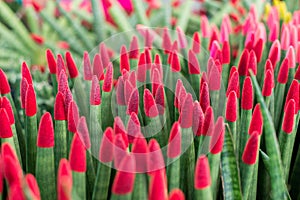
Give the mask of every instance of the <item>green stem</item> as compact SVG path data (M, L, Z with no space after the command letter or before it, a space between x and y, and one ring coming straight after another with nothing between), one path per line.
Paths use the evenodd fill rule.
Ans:
M91 152L94 157L98 158L99 151L100 145L100 139L102 135L101 124L101 106L99 105L90 105L90 129L89 134L90 132L91 146Z
M99 162L98 165L97 173L92 198L94 200L106 200L108 197L109 187L111 172L111 163L103 163Z
M247 141L249 137L248 130L249 128L252 115L252 110L246 110L242 109L241 112L240 128L237 137L239 139L239 143L237 147L238 153L238 159L239 163L242 163L242 161L241 161L245 146Z
M199 190L195 190L195 194L193 199L198 200L213 200L213 196L212 194L211 187L208 186L207 188Z
M136 176L135 180L133 193L132 195L132 199L146 199L148 198L147 185L147 175L143 173L137 173Z
M37 146L36 148L37 140L37 118L35 114L34 116L28 117L30 116L26 116L26 128L25 132L26 140L26 168L28 173L36 174L35 173L36 156Z
M63 158L67 158L67 134L66 125L66 121L62 120L55 120L55 144L54 148L55 162L55 169L56 171L57 172L60 160ZM54 173L56 174L58 173Z
M180 158L178 157L174 158L168 158L171 160L168 162L172 162L167 168L168 186L169 191L171 191L176 188L179 188L180 184Z
M213 199L216 199L218 194L219 183L220 173L219 175L220 169L220 165L221 153L217 153L219 154L210 154L208 155L209 163L211 174L211 189L213 197Z
M72 171L73 178L73 182L72 193L74 193L79 199L84 200L86 199L86 193L85 184L86 180L85 173L79 172Z

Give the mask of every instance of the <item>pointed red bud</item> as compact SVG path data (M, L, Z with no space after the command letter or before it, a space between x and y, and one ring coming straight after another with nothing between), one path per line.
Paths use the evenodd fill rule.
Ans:
M88 81L92 80L92 76L93 74L92 72L90 58L88 52L85 51L83 57L83 64L84 76L84 80L88 80Z
M280 67L277 79L278 82L282 84L286 84L288 80L289 66L289 60L290 59L286 58L282 61L282 63Z
M129 99L132 92L133 92L134 88L130 82L129 80L125 80L124 87L124 91L125 103L128 104Z
M293 99L295 102L295 114L299 113L298 112L299 102L299 84L297 80L293 80L288 91L286 98L284 109L285 112L286 110L286 108L288 103L290 99Z
M151 92L147 89L145 89L144 92L144 98L143 96L144 104L144 109L146 116L151 118L155 117L159 114L158 111L155 101Z
M136 36L133 36L130 44L129 51L129 58L132 59L138 59L139 56L139 52L138 39Z
M147 67L146 62L145 53L141 53L138 61L137 74L137 80L140 82L145 82L146 78L146 73Z
M139 104L139 93L137 88L135 88L131 93L131 94L128 101L128 105L126 113L129 115L133 112L137 114L138 114Z
M166 200L168 199L167 188L167 178L166 178L164 170L159 170L155 172L154 171L153 175L150 180L149 191L149 200L158 200L158 199L162 200Z
M59 164L57 180L58 196L58 200L66 200L71 199L72 187L73 183L72 178L72 173L69 162L64 158L62 159L61 159Z
M122 70L125 69L127 71L131 70L130 69L129 59L127 50L125 45L124 44L121 48L120 57L120 72L124 71Z
M147 172L148 162L148 158L149 151L147 141L140 133L138 137L134 139L132 147L132 154L134 155L136 162L136 172L139 173L143 173Z
M172 129L171 129L168 143L168 147L167 156L170 158L175 158L179 156L180 156L181 152L181 130L180 126L178 122L175 122L172 127Z
M54 119L57 120L66 120L65 106L65 102L64 95L60 92L58 92L56 96L54 107Z
M47 49L46 54L47 61L50 73L51 74L56 74L57 67L56 60L51 50L49 49Z
M169 196L169 200L185 200L185 196L183 192L179 189L174 189L170 192Z
M222 49L222 58L223 64L229 64L230 62L230 46L229 41L224 41Z
M297 80L300 80L300 65L298 65L297 70L296 70L294 78Z
M114 166L116 169L120 169L120 164L122 160L127 155L127 146L124 141L122 134L115 134L114 141L113 149L114 161Z
M256 75L257 73L257 59L254 51L251 50L249 56L249 60L247 73L248 77L250 75L249 71L252 70L253 74Z
M192 51L196 54L199 54L201 50L201 46L200 35L198 32L195 32L193 35L192 47Z
M249 57L249 51L246 49L244 49L241 55L240 60L238 66L238 71L240 76L246 76L247 74L248 69Z
M25 114L30 117L35 115L37 112L37 108L36 97L34 89L32 85L29 85L26 93L25 100Z
M117 136L118 134L122 135L123 140L125 145L126 145L127 148L128 146L128 139L126 131L124 124L122 120L119 116L115 117L114 122L114 131Z
M224 122L223 117L218 117L218 118L215 125L212 137L210 143L210 153L215 154L217 154L221 152L223 148L224 139L225 131L225 126Z
M125 156L120 165L120 167L119 171L117 171L112 187L112 193L118 195L125 195L131 193L133 190L135 178L135 174L132 172L135 172L135 165L136 165L134 157L130 155L126 155L128 156Z
M290 35L289 30L287 26L283 26L282 28L281 39L280 38L281 44L281 49L284 50L288 50L288 49L290 45Z
M100 53L102 61L103 67L106 68L107 68L110 62L110 60L107 48L106 49L105 43L102 42L100 45Z
M28 84L32 84L32 77L29 69L25 61L24 63L23 61L21 70L22 74L22 78L25 78L27 80Z
M107 68L106 73L105 75L103 84L102 89L105 92L110 92L112 88L113 82L113 67L112 63L110 63Z
M183 86L182 82L179 78L176 83L175 94L174 102L174 106L177 108L179 108L179 101L180 91Z
M264 47L264 42L262 38L260 38L256 43L253 49L255 53L257 60L257 62L260 62L261 60Z
M154 67L153 72L151 75L152 91L153 92L151 93L155 95L158 87L163 83L161 83L161 79L160 72L158 71L159 70L155 68Z
M109 127L104 131L103 136L101 142L99 154L99 160L102 162L107 163L112 161L113 159L113 155L114 137L114 133L112 128L110 127Z
M172 43L170 33L169 35L169 31L166 27L163 29L162 42L162 47L165 53L170 53L172 50Z
M46 112L41 118L39 126L37 141L37 146L40 148L49 148L54 147L54 131L53 124L51 116L52 115L48 112Z
M57 57L57 74L56 72L57 76L59 76L61 72L62 71L66 72L66 68L63 58L61 54L58 54ZM59 77L57 77L58 80Z
M205 38L211 37L210 36L210 31L209 22L207 16L203 15L200 17L201 24L200 22L201 26L201 28L200 28L202 33L202 37Z
M201 135L211 136L213 134L214 126L214 115L213 110L211 106L209 106L205 112L204 123L203 121L202 131L201 129L202 134Z
M193 107L193 129L194 135L199 136L201 135L201 132L204 121L204 114L198 101L195 101Z
M186 36L182 29L180 27L176 27L177 37L178 37L179 45L181 49L186 48L187 44L187 41Z
M132 112L128 121L127 126L127 131L128 139L129 143L132 143L135 137L137 137L140 132L141 134L141 130L140 123L138 117L136 113Z
M279 32L279 24L278 22L274 22L271 28L270 29L269 37L269 41L274 42L277 38L278 40Z
M189 74L200 74L200 66L197 58L195 53L191 50L189 50L188 55L188 64Z
M259 147L259 139L260 135L257 131L253 131L255 132L251 133L250 137L247 142L242 156L242 160L245 164L250 165L252 165L256 163Z
M201 155L197 160L195 170L195 177L194 184L195 189L200 190L209 187L211 184L211 180L209 163L207 158L205 155Z
M199 99L200 105L203 111L207 111L206 110L210 105L210 97L209 93L208 84L206 83L202 84L201 85L200 97Z
M13 136L13 134L10 124L9 117L5 109L4 108L0 108L0 120L1 118L0 123L0 138L9 138Z
M76 133L73 137L73 139L71 145L69 158L70 166L72 170L73 171L83 173L86 171L86 151L84 146L81 140L77 134Z
M88 127L87 126L86 119L83 115L82 118L81 116L78 122L77 131L79 137L83 144L86 149L89 149L91 147L91 143L89 135Z
M271 96L274 83L274 77L272 72L270 71L272 70L267 70L266 75L265 73L264 83L262 91L262 95L266 97Z
M11 125L15 123L14 115L12 107L10 103L10 102L6 96L5 96L1 98L0 99L0 108L4 108L6 110L9 120L9 121Z
M253 106L253 89L252 82L250 77L246 77L246 79L245 79L242 91L242 95L241 104L242 109L247 110L251 110Z
M125 106L126 104L124 90L124 81L123 76L120 76L117 82L116 87L116 100L117 104L121 106Z
M100 54L96 54L94 57L93 62L93 74L96 75L99 81L104 79L103 64L101 59Z
M181 108L181 114L180 112L181 117L181 121L180 124L182 128L190 128L192 126L193 122L193 100L192 95L188 93L185 98L185 99Z
M176 52L172 53L171 66L171 70L174 72L179 72L181 69L180 60L177 52L175 51Z
M8 80L6 75L2 69L0 69L0 94L3 95L10 93L11 90L10 87Z
M221 86L221 73L218 68L216 64L213 64L210 71L208 77L209 75L208 79L209 89L215 91L220 90Z
M289 58L289 68L295 68L296 66L296 61L294 48L291 46L288 48L287 54L286 52L286 57Z
M25 109L25 99L28 86L28 83L26 79L24 78L21 79L20 88L20 92L21 104L21 108L24 109Z
M70 76L72 79L78 77L79 74L78 71L77 67L74 60L73 59L71 54L68 50L68 53L67 51L65 55L66 61L66 62L69 74L70 74Z
M235 71L231 76L229 80L228 87L227 86L226 96L228 97L231 92L234 91L236 94L237 98L241 97L240 96L240 90L239 79L239 75L237 71Z
M77 130L77 126L79 119L79 113L78 108L76 103L77 102L71 101L69 106L68 109L68 130L73 133L75 133Z
M150 173L151 174L156 171L158 170L160 171L165 168L165 164L163 155L159 144L155 139L151 139L148 145L150 154L149 155L149 161L148 170Z
M290 99L288 103L287 104L284 114L284 116L282 124L282 129L285 133L289 134L292 133L292 132L294 128L294 124L295 108L295 103L294 99Z
M160 85L157 89L155 97L155 100L159 114L159 115L163 115L165 110L165 94L163 85Z
M208 47L208 49L211 49L212 45L214 41L219 41L219 32L217 27L216 26L212 26L212 30L210 39Z
M27 184L29 189L30 195L34 197L36 200L40 200L41 199L40 192L37 181L36 181L35 177L31 174L27 174L25 177L26 184Z
M227 121L231 122L235 122L237 119L237 97L235 91L231 91L228 96L228 99L226 105L226 112L225 117Z
M251 134L256 131L257 132L260 134L262 134L263 126L263 118L260 106L260 104L257 104L254 109L250 123L248 133Z
M274 42L273 43L269 52L268 58L269 58L272 64L273 68L277 67L276 66L277 61L279 61L280 57L280 44L278 40L277 40Z
M99 82L97 77L94 75L92 80L92 84L90 92L90 104L93 105L100 105L101 103L101 94Z
M58 84L58 91L64 94L64 95L66 94L66 90L69 89L68 86L68 79L66 74L65 71L61 71L59 75Z

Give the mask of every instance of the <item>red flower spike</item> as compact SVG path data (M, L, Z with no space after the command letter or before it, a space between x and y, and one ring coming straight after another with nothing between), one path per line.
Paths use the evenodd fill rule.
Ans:
M237 70L236 66L232 66L229 73L229 80L230 80L233 74L233 73L237 72Z
M270 60L274 69L276 67L276 63L279 61L280 57L280 44L278 40L276 40L272 45L270 50L269 53L268 57Z
M73 182L72 179L72 173L69 162L64 158L60 160L58 171L57 185L58 193L58 200L67 200L71 199L72 187Z
M161 83L161 79L160 72L159 73L158 69L155 68L154 67L153 72L151 75L152 90L152 94L156 95L157 88L163 83Z
M181 114L180 112L181 117L181 121L180 124L182 128L190 128L193 124L193 100L192 95L188 93L186 96L181 108Z
M90 105L100 105L101 103L101 94L100 87L98 79L96 75L94 75L92 80L92 84L90 92Z
M224 122L223 117L218 117L218 118L215 125L214 130L211 141L210 142L210 153L215 154L217 154L221 152L223 147L224 139L225 130L225 126Z
M4 97L0 98L0 108L4 108L6 110L9 120L9 121L11 125L15 123L14 115L12 107L10 103L10 102L6 96L2 96Z
M168 143L167 156L170 158L175 158L179 156L180 156L181 152L181 130L180 126L178 122L175 122L172 127L172 129L171 129Z
M280 42L281 40L281 49L284 50L288 50L288 49L290 45L290 35L289 30L287 26L283 26L281 36Z
M209 106L205 112L204 120L203 125L201 131L201 135L211 136L213 132L214 128L214 115L213 110L211 106Z
M16 184L21 184L23 173L22 169L15 155L11 156L10 155L6 155L6 153L2 151L3 166L3 174L9 186L12 186ZM3 150L9 148L9 151L13 151L10 145L7 144L9 143L5 143L6 147L2 147L2 149Z
M83 115L82 118L81 116L78 122L77 131L79 137L83 144L86 149L89 149L91 147L90 136L89 138L89 133L86 121L86 119Z
M274 70L274 68L270 59L267 59L267 60L264 67L265 67L265 73L267 70L271 70L272 73Z
M67 118L66 119L65 106L65 101L63 93L59 92L58 92L56 96L54 107L54 119L57 120L66 120Z
M123 158L128 155L127 150L127 146L124 141L123 136L120 134L115 134L114 141L113 149L114 161L114 166L116 169L120 169L120 164Z
M188 55L188 64L189 74L200 74L200 66L197 58L195 53L191 50L189 50Z
M200 136L201 135L201 131L204 121L204 114L198 101L195 101L193 107L193 131L196 136Z
M247 74L248 69L249 57L249 51L246 49L244 49L241 55L240 60L238 66L238 71L240 76L246 76Z
M252 82L250 77L246 77L246 79L245 79L242 91L242 95L241 104L242 109L247 110L251 110L253 106L253 89Z
M28 185L31 195L32 196L37 200L40 200L41 199L40 192L37 182L35 178L32 174L27 174L25 177L26 184Z
M22 78L25 78L27 80L28 84L33 84L32 81L32 77L29 69L25 61L24 63L23 61L21 70L22 76Z
M162 47L165 53L170 53L172 50L172 45L171 36L170 36L168 28L165 27L163 30L162 41Z
M104 131L100 146L99 156L99 160L102 162L107 163L112 161L113 159L113 154L114 136L113 128L109 127Z
M264 42L262 38L260 38L256 43L253 49L255 53L257 60L258 64L261 60L264 47Z
M256 104L256 105L253 112L249 127L248 133L251 134L256 131L257 132L260 134L262 134L263 126L263 118L260 106L260 104Z
M117 171L112 187L112 193L116 195L125 195L131 193L133 190L135 178L135 174L132 172L135 172L136 165L134 157L130 155L126 155L128 156L125 156L120 165L120 169L121 170Z
M176 83L175 93L174 102L174 106L177 108L179 108L179 99L180 91L183 86L182 82L179 78Z
M224 41L222 49L222 58L223 64L229 64L230 62L230 46L229 41Z
M145 58L146 64L148 71L151 67L152 63L152 58L150 49L146 48L145 51Z
M130 44L129 51L129 58L132 59L138 59L139 55L139 51L138 40L136 36L133 36Z
M185 200L185 196L183 192L179 189L174 189L170 192L169 196L169 200Z
M278 82L282 84L286 84L288 80L289 66L289 60L290 59L286 58L282 61L282 63L280 67L277 79Z
M29 85L27 91L26 90L25 103L25 112L26 116L30 116L28 117L34 116L37 112L37 108L36 97L34 89L32 85Z
M86 171L86 151L81 140L77 134L76 133L73 137L73 138L70 150L69 160L71 169L76 172L83 173Z
M228 97L231 92L234 91L236 93L236 97L239 98L240 98L240 92L239 79L239 75L237 71L235 71L231 76L229 80L229 81L226 93L226 97Z
M203 111L207 111L206 110L210 105L210 97L209 93L208 84L205 82L202 84L201 85L200 97L199 99L200 105Z
M85 51L83 57L83 64L84 76L84 80L90 81L91 79L92 81L92 77L93 73L92 72L90 58L88 52Z
M145 89L144 92L144 98L143 96L144 104L144 110L147 117L153 118L157 116L159 114L158 111L154 98L151 92L147 89Z
M106 74L105 75L103 84L102 89L105 92L110 92L112 88L113 82L113 67L112 63L110 63L107 68Z
M125 69L127 71L131 70L130 69L129 58L126 47L125 45L122 45L120 55L120 72L121 72Z
M270 29L269 37L269 41L274 42L277 38L278 40L279 32L279 24L278 22L274 22L272 27Z
M21 183L17 183L11 186L10 187L8 194L8 198L6 199L11 199L11 200L15 199L20 200L26 200L25 195L23 191Z
M136 113L132 112L128 121L127 126L127 131L128 139L129 143L133 143L134 138L137 137L138 134L141 133L141 129L139 120Z
M37 146L40 148L49 148L54 147L54 131L53 124L51 116L52 115L48 112L46 112L41 118L39 126L37 141Z
M130 97L132 92L133 92L134 88L130 82L129 80L125 80L124 87L124 93L125 103L128 104L129 100Z
M153 175L150 180L149 191L149 200L166 200L168 199L167 188L167 179L163 170L160 170L155 172L154 171Z
M207 158L205 155L201 155L197 160L195 168L195 179L194 184L195 189L199 190L204 189L210 186L211 184L211 180L209 163Z
M157 89L155 97L155 100L159 114L159 115L163 115L165 110L165 94L163 85L160 85Z
M211 68L208 79L209 89L213 91L217 91L220 90L221 86L221 73L218 68L216 64L214 63Z
M61 71L59 75L58 84L58 92L61 92L65 97L66 91L68 88L68 79L66 74L65 71Z
M13 136L13 134L10 124L9 117L5 109L4 108L0 108L0 120L1 118L0 123L0 138L9 138Z
M274 83L274 77L272 72L270 71L272 70L267 70L266 74L265 72L265 77L263 86L262 91L262 95L266 97L271 96Z
M179 93L179 103L178 101L179 105L179 110L180 110L183 104L187 94L186 90L184 86L182 86Z
M203 15L201 16L200 17L201 24L200 22L201 26L201 28L200 28L202 33L202 37L205 38L209 38L210 36L210 31L209 22L207 16Z
M132 153L135 158L136 164L136 172L139 173L144 173L147 171L148 163L148 157L149 151L147 141L140 133L138 137L134 139L132 147Z
M28 83L26 79L24 78L21 79L20 87L20 91L21 107L23 109L25 109L25 99L28 86Z
M181 70L181 66L179 57L177 52L176 51L172 53L171 65L171 70L174 72L179 72Z
M159 54L156 54L155 57L154 61L155 65L154 66L160 73L162 79L163 81L163 72L161 59Z
M257 73L257 59L254 51L252 50L251 49L249 56L249 61L248 66L247 75L250 76L250 70L252 70L253 74L256 75Z
M104 73L102 61L100 55L101 54L97 54L94 56L93 63L93 74L96 75L99 81L104 79Z
M131 94L128 101L128 105L126 113L129 115L133 112L137 114L138 114L139 104L139 93L137 88L135 88L131 93Z
M187 41L186 36L182 29L180 27L176 27L176 30L179 43L180 48L183 49L187 47Z
M297 70L296 70L294 78L297 80L300 80L300 65L298 65Z
M128 79L134 88L136 88L136 76L135 71L131 71L129 74L129 75Z
M147 67L146 62L145 53L141 53L138 61L137 74L137 80L140 82L145 82L146 78L146 73Z
M296 62L299 63L300 63L300 42L297 43L296 54ZM300 31L300 28L299 29Z
M218 30L216 26L212 26L212 30L210 40L208 47L209 51L210 50L214 41L219 41L219 35Z
M196 54L199 54L201 50L201 46L200 35L198 32L195 32L193 35L192 47L192 51Z
M293 80L288 91L286 98L284 109L285 112L289 101L289 100L293 99L295 102L295 114L297 114L299 107L299 84L297 80Z
M118 115L116 118L115 116L114 123L114 131L117 136L118 134L122 135L123 140L127 148L129 144L128 141L128 139L125 127L122 120Z
M49 68L50 74L56 74L57 67L56 60L51 50L49 49L46 50L46 55L48 66Z
M69 74L72 79L78 77L79 74L78 71L77 67L74 60L73 59L71 54L68 50L68 52L66 52L65 57L66 58L66 62Z
M116 85L116 98L117 104L122 106L126 105L124 90L124 81L123 76L120 76Z
M287 104L284 114L283 122L282 123L282 129L284 132L288 134L292 133L292 132L294 128L294 121L295 111L295 107L296 103L295 103L294 99L290 99Z
M235 122L237 119L237 97L235 91L231 91L228 96L228 99L226 105L226 112L225 117L227 121L231 122Z
M100 53L104 69L105 68L106 68L108 67L110 63L110 59L109 56L108 51L104 43L101 43L100 46Z
M57 76L58 76L60 75L61 71L65 71L66 73L66 69L65 64L63 58L61 54L58 54L57 57L57 73L56 71ZM60 77L58 77L56 77L58 78Z
M149 175L153 175L154 172L159 170L160 171L164 169L165 165L164 159L163 156L159 143L155 139L151 139L148 144L149 150L149 162L148 169Z
M296 66L296 61L294 48L291 46L288 48L287 54L286 52L286 57L289 58L289 68L295 68Z
M0 94L3 95L10 93L11 90L10 87L8 80L6 75L2 69L0 69Z
M257 131L253 131L255 132L251 133L250 137L247 142L242 156L242 160L245 164L250 165L252 165L256 163L259 147L259 139L260 135Z

